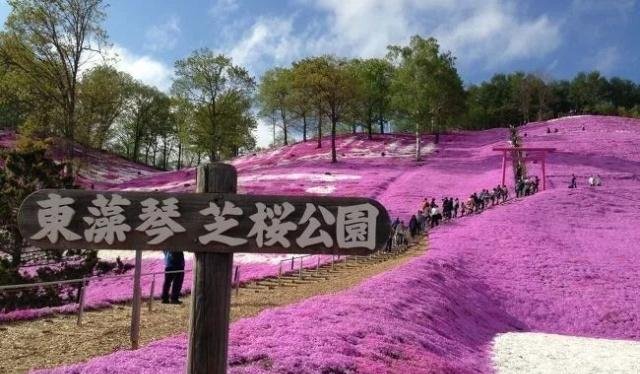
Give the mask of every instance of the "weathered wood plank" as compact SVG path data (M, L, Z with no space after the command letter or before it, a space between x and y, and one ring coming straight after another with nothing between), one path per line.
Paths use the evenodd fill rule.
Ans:
M51 248L118 249L163 250L167 248L197 252L237 252L323 254L368 254L375 248L383 247L390 233L390 218L384 207L375 200L363 198L301 196L241 195L230 193L179 193L112 191L104 192L73 190L42 190L32 194L23 202L18 219L20 230L32 245L45 249ZM96 206L93 202L100 195L110 202L116 195L129 201L130 205L122 206L124 222L130 229L123 233L124 240L120 241L114 236L112 244L97 235L90 239L87 234L97 218L88 208ZM282 222L290 222L296 228L285 231L284 240L268 241L268 235L263 235L262 246L257 242L258 234L249 235L255 223L250 217L258 212L257 203L264 203L269 208L287 203L294 209ZM177 199L176 208L180 216L172 219L183 228L157 244L150 243L158 235L149 233L158 227L148 226L144 232L143 220L140 216L143 211L142 201L154 199L159 202L158 208L167 207L161 203L170 198ZM339 227L340 217L346 218L345 207L367 207L378 214L371 226L376 233L372 243L352 243L348 247L337 242L341 230L344 239L344 224ZM74 201L67 206L74 211L69 223L63 227L74 235L70 240L59 232L55 241L45 235L38 214L46 209L37 204L49 200L54 193L63 198L70 198ZM212 233L204 227L215 222L215 216L200 213L214 202L222 211L226 201L243 210L241 216L225 215L226 219L237 219L237 225L224 231L221 235L247 241L240 244L230 245L214 240L206 243L206 235ZM298 241L309 224L309 220L302 220L308 203L313 204L317 209L311 217L317 219L319 226L311 236L317 236L322 229L332 238L329 248L324 243L311 245ZM317 206L325 207L336 220L332 223L327 223ZM276 222L267 218L266 225Z
M191 311L189 333L189 342L187 364L187 374L226 373L227 367L228 337L229 331L231 290L232 280L233 253L208 253L196 252L193 279ZM223 164L211 164L198 167L197 175L197 192L236 192L237 174L233 167Z
M136 249L136 252L134 274L133 296L132 303L132 312L130 332L130 340L132 349L134 350L139 348L140 329L141 303L141 274L142 252Z

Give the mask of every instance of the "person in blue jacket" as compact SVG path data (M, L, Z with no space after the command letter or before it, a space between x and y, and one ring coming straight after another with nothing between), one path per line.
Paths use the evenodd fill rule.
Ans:
M179 299L184 277L184 271L185 264L183 251L166 251L164 251L165 263L165 271L166 271L163 285L162 296L162 303L180 304L182 303ZM171 271L177 271L178 269L183 271L168 273ZM171 294L169 294L170 288L171 290Z

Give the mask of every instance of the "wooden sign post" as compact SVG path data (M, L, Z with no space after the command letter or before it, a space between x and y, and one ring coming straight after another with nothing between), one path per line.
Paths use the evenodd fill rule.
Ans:
M384 246L390 234L390 219L384 207L374 200L365 198L298 196L237 195L237 174L234 166L218 163L198 167L196 194L179 193L112 191L105 192L74 190L41 190L27 197L20 208L18 220L21 233L32 245L43 248L135 249L140 250L182 250L195 252L187 369L187 373L226 373L233 252L367 255Z
M187 373L193 374L218 373L226 373L230 311L231 287L233 260L233 253L216 253L196 252L193 279L187 366ZM214 164L199 166L197 171L196 192L229 193L235 194L237 189L237 174L235 169L228 164Z

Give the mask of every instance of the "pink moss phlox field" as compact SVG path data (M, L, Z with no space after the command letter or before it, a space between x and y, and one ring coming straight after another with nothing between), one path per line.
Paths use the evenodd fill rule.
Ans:
M497 334L510 331L531 331L595 337L640 340L640 277L636 265L640 260L640 217L640 148L640 121L622 118L581 116L527 125L520 130L526 145L557 147L546 163L550 181L548 190L432 230L428 253L339 294L315 297L290 306L267 310L256 317L240 320L232 325L229 360L231 373L339 373L491 373L491 341ZM406 166L396 179L378 194L390 211L412 213L407 206L418 204L422 196L462 196L475 189L493 186L499 176L500 159L490 148L504 142L504 130L446 135L438 153L430 155L421 166ZM93 359L86 363L44 371L48 373L170 373L183 371L186 352L186 337L179 336L157 341L135 352L124 351ZM602 187L587 187L586 178L592 174L601 174ZM567 189L572 172L578 177L578 189ZM537 165L529 165L530 173L539 173ZM547 135L546 128L560 130Z

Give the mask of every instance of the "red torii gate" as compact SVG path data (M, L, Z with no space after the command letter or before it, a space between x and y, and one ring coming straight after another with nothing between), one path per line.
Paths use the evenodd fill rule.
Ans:
M542 179L542 190L546 190L546 172L545 167L546 155L555 151L555 148L531 147L522 147L518 148L510 147L495 147L492 151L499 151L503 153L502 164L502 185L505 185L506 170L507 152L511 153L512 159L515 152L523 152L523 161L541 161Z

